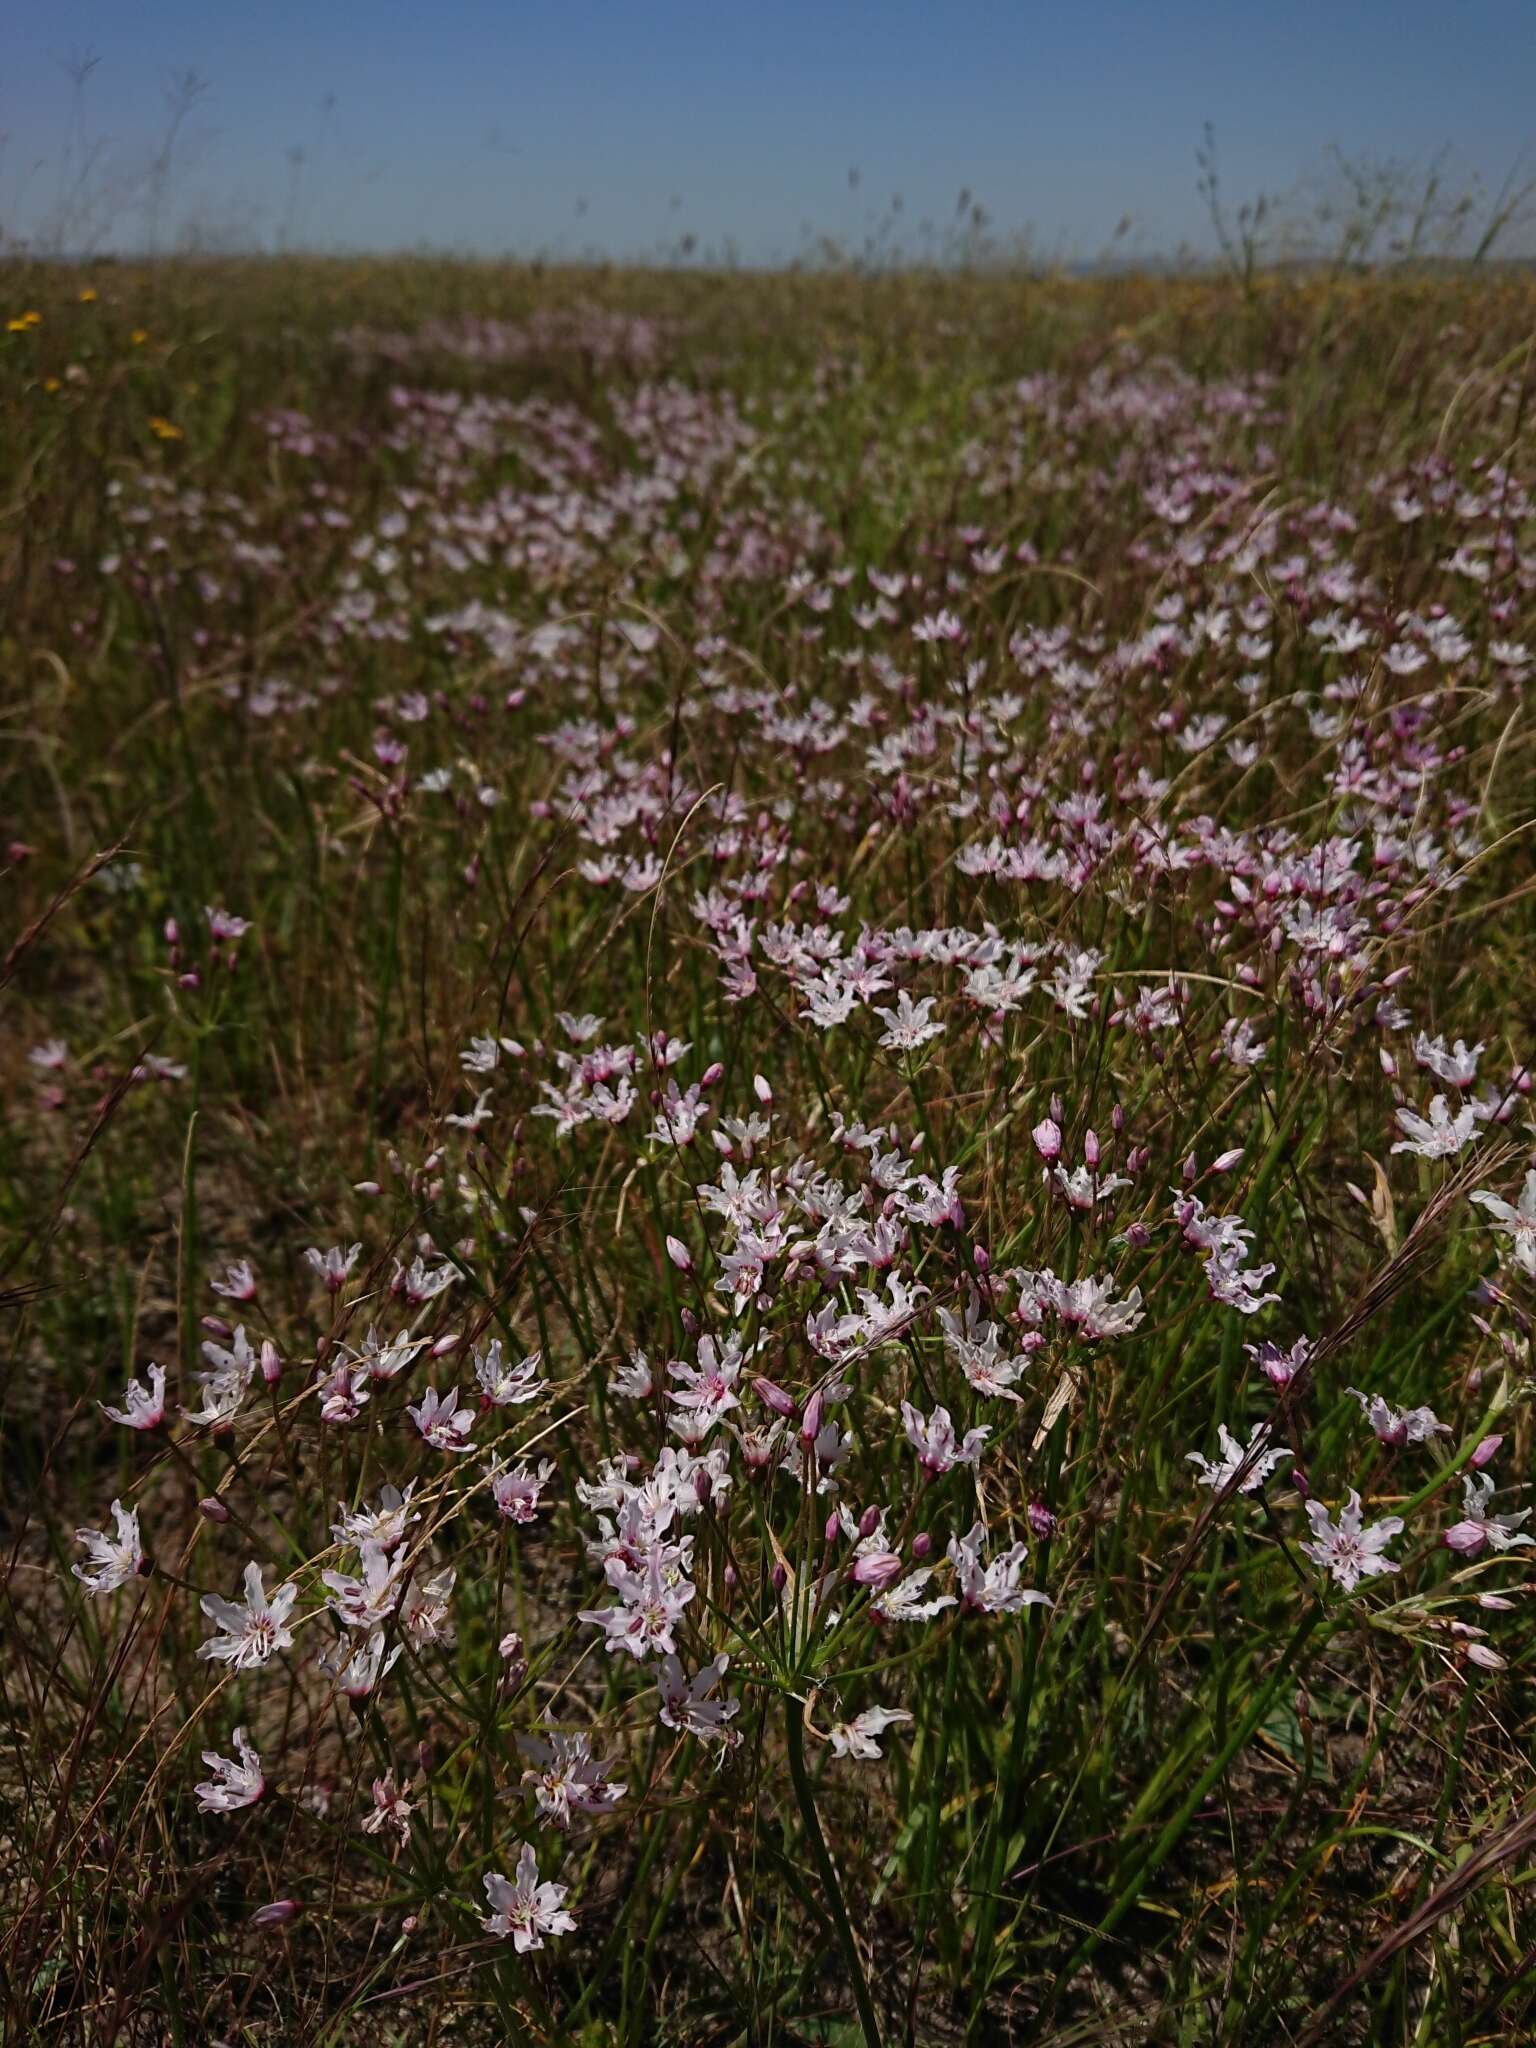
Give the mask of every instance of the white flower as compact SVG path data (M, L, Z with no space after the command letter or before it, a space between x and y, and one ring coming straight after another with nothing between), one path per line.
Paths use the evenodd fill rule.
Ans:
M1447 1546L1461 1554L1471 1556L1489 1546L1501 1551L1520 1545L1531 1545L1534 1539L1520 1530L1532 1511L1528 1509L1496 1516L1488 1514L1495 1488L1491 1474L1477 1473L1463 1476L1464 1518L1447 1531L1444 1540Z
M1222 1425L1218 1425L1220 1456L1216 1461L1209 1460L1199 1451L1185 1453L1186 1460L1200 1467L1197 1483L1217 1491L1225 1489L1247 1460L1252 1460L1237 1490L1244 1494L1256 1492L1282 1460L1292 1454L1286 1448L1266 1449L1269 1433L1266 1425L1261 1424L1254 1432L1247 1449Z
M1352 1591L1361 1578L1398 1571L1399 1564L1383 1555L1387 1543L1405 1527L1401 1516L1388 1516L1367 1528L1363 1527L1360 1495L1352 1489L1336 1525L1322 1503L1312 1499L1305 1504L1315 1540L1299 1545L1304 1555L1329 1573L1345 1592Z
M1536 1169L1531 1169L1526 1175L1518 1205L1512 1205L1489 1190L1475 1191L1470 1198L1485 1210L1490 1219L1492 1228L1510 1238L1512 1255L1519 1267L1529 1275L1536 1279Z
M76 1539L87 1547L90 1554L87 1563L72 1566L73 1573L92 1594L99 1595L111 1592L147 1570L142 1544L137 1510L125 1510L119 1500L113 1500L111 1508L115 1523L115 1536L87 1528L76 1529Z
M107 1418L129 1428L142 1431L158 1428L164 1421L166 1405L166 1375L163 1367L156 1364L149 1366L149 1386L147 1390L137 1378L129 1379L125 1391L123 1408L116 1408L103 1403L98 1404Z
M1430 1038L1420 1030L1412 1041L1412 1051L1416 1062L1445 1084L1466 1088L1475 1080L1480 1056L1485 1049L1485 1044L1481 1042L1469 1050L1464 1041L1458 1038L1452 1050L1448 1052L1443 1037Z
M202 1811L228 1813L251 1805L260 1800L266 1788L258 1753L250 1743L243 1727L235 1727L232 1739L239 1756L238 1763L209 1750L202 1753L202 1761L213 1774L212 1779L193 1787Z
M407 1407L406 1412L414 1420L423 1439L437 1449L457 1454L466 1453L473 1448L469 1440L476 1418L476 1411L468 1405L460 1407L458 1389L454 1388L443 1398L429 1386L419 1404Z
M375 1629L394 1612L399 1600L399 1587L404 1560L391 1557L381 1541L364 1539L360 1547L362 1575L358 1577L331 1570L322 1571L322 1582L332 1593L331 1607L347 1627Z
M409 1838L410 1819L414 1806L396 1784L392 1772L372 1781L372 1806L360 1825L365 1833L376 1834L389 1827L397 1831L402 1842Z
M483 1354L476 1352L474 1358L476 1376L482 1392L494 1406L518 1405L537 1399L546 1384L537 1376L542 1360L542 1350L535 1350L513 1365L506 1361L500 1339L491 1342Z
M383 1630L377 1629L360 1645L345 1639L319 1660L319 1668L328 1676L343 1695L354 1700L362 1700L370 1696L401 1655L403 1646L397 1642L386 1654Z
M491 1491L500 1515L517 1524L530 1524L538 1514L542 1489L555 1469L552 1460L544 1459L533 1470L523 1461L510 1471L498 1471L492 1475Z
M882 1754L878 1739L888 1727L913 1720L910 1712L876 1706L865 1710L848 1722L836 1725L828 1733L835 1756L859 1760L877 1760Z
M1379 1395L1368 1394L1352 1386L1344 1391L1359 1402L1373 1432L1382 1443L1396 1448L1428 1441L1434 1434L1449 1434L1449 1426L1440 1422L1433 1410L1426 1406L1400 1411L1393 1408Z
M910 1403L902 1401L901 1413L906 1436L918 1453L920 1462L927 1471L936 1476L948 1471L956 1464L976 1464L991 1432L990 1427L983 1425L969 1430L962 1440L958 1440L950 1414L945 1407L939 1405L927 1419Z
M1404 1107L1396 1110L1396 1120L1407 1136L1391 1146L1392 1153L1407 1152L1427 1159L1453 1155L1478 1136L1476 1113L1468 1104L1452 1115L1445 1095L1436 1095L1432 1100L1427 1121Z
M337 1292L344 1285L362 1249L360 1242L346 1248L334 1247L322 1252L316 1247L307 1248L304 1258L330 1292Z
M914 1004L907 991L900 991L895 1009L876 1007L876 1013L888 1026L878 1042L882 1047L894 1050L914 1050L943 1033L944 1025L931 1019L936 997L926 997Z
M609 1775L614 1765L592 1757L590 1737L584 1732L568 1736L552 1730L549 1741L530 1736L518 1736L516 1745L535 1767L524 1772L522 1782L533 1787L540 1817L561 1831L569 1830L573 1813L601 1813L614 1807L628 1790L626 1782L610 1782Z
M1030 1605L1049 1606L1051 1602L1045 1594L1020 1584L1028 1546L1020 1540L986 1563L980 1550L986 1536L984 1525L978 1521L963 1538L952 1538L946 1549L966 1606L985 1613L1015 1613Z
M911 1621L931 1619L943 1610L957 1604L955 1596L948 1594L924 1597L926 1587L933 1575L933 1567L921 1567L881 1594L871 1603L871 1614L882 1620Z
M200 1604L203 1613L216 1622L221 1633L201 1644L197 1656L227 1662L237 1669L252 1669L267 1662L272 1655L290 1646L294 1637L285 1624L297 1597L298 1587L290 1582L279 1587L268 1600L264 1588L264 1572L254 1560L246 1566L243 1576L245 1599L239 1604L211 1594L203 1597Z
M692 1734L702 1740L730 1745L740 1739L726 1724L738 1713L740 1702L735 1697L712 1698L724 1677L731 1659L721 1652L690 1681L675 1653L664 1656L659 1681L660 1706L659 1717L664 1726Z
M518 1954L543 1947L543 1937L572 1931L576 1924L573 1916L562 1907L569 1888L552 1882L539 1882L534 1848L526 1842L520 1846L515 1883L501 1873L487 1873L483 1881L491 1911L481 1923L487 1933L511 1937Z
M338 1543L349 1543L361 1549L370 1543L391 1550L402 1540L409 1526L421 1518L410 1506L416 1482L409 1481L403 1492L388 1483L382 1487L378 1509L361 1508L350 1510L343 1505L338 1509L342 1519L331 1527L331 1533Z

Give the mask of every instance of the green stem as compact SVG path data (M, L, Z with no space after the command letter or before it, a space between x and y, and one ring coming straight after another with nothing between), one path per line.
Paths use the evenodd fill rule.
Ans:
M1085 1938L1069 1961L1060 1980L1063 1987L1134 1907L1147 1880L1154 1875L1176 1846L1204 1800L1261 1723L1301 1648L1323 1616L1322 1604L1315 1601L1293 1635L1273 1671L1215 1758L1193 1785L1183 1802L1137 1865L1096 1930Z
M879 2027L836 1872L821 1830L812 1788L805 1767L802 1704L792 1695L785 1695L785 1731L790 1770L808 1842L821 1881L824 1897L843 1949L867 2048L880 2048Z

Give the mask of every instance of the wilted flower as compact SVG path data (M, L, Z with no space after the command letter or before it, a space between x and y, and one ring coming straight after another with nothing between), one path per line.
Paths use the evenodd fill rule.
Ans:
M166 1409L166 1374L163 1367L153 1363L148 1370L149 1385L147 1390L136 1377L127 1382L122 1409L101 1403L102 1412L108 1419L135 1430L146 1431L160 1427L164 1421Z
M142 1546L138 1510L125 1510L118 1499L110 1503L115 1525L115 1535L109 1536L94 1529L82 1528L75 1530L76 1540L88 1547L89 1557L87 1564L74 1564L72 1572L93 1595L110 1593L149 1568Z
M878 1740L890 1726L911 1722L913 1716L907 1711L876 1706L864 1710L848 1722L835 1725L829 1730L829 1740L836 1756L861 1760L878 1759L882 1754Z
M232 1738L239 1760L232 1761L211 1750L202 1752L202 1760L214 1776L193 1789L203 1811L227 1813L252 1805L261 1799L266 1788L259 1757L242 1727L235 1727Z

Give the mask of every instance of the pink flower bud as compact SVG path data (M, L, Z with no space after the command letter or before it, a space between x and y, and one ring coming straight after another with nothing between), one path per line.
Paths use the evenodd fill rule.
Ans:
M902 1575L903 1565L899 1555L888 1550L862 1555L856 1559L849 1576L854 1583L882 1590L892 1584Z
M1090 1170L1097 1169L1101 1160L1101 1150L1098 1134L1090 1127L1084 1134L1083 1149L1084 1161Z
M1042 1158L1048 1164L1055 1162L1060 1156L1062 1148L1062 1133L1056 1120L1047 1118L1033 1129L1032 1138L1036 1148Z
M258 1908L251 1916L249 1925L259 1930L271 1930L285 1928L298 1918L304 1909L301 1901L290 1898L276 1901Z
M687 1246L678 1238L669 1234L666 1239L666 1249L668 1257L676 1268L685 1274L692 1271L693 1261Z
M377 1195L380 1191L380 1185L377 1181L369 1180L364 1180L353 1184L353 1191L368 1196Z
M865 1539L871 1536L880 1525L880 1510L873 1504L864 1510L857 1525L859 1537Z
M912 1542L911 1549L913 1559L920 1563L931 1555L934 1545L933 1538L927 1531L917 1533Z
M1240 1163L1244 1156L1244 1148L1236 1147L1222 1152L1214 1161L1210 1170L1214 1173L1225 1173L1231 1171Z
M781 1593L786 1586L788 1576L787 1569L783 1563L777 1561L772 1569L770 1576L770 1582L775 1593Z
M459 1346L462 1336L456 1332L449 1332L435 1342L430 1349L429 1356L435 1359L446 1355Z
M762 1404L780 1417L787 1418L795 1413L795 1403L787 1392L769 1379L760 1376L753 1379L753 1389Z
M814 1444L822 1426L824 1403L823 1393L818 1388L810 1397L805 1406L799 1429L799 1436L802 1443L808 1447Z
M1491 1463L1504 1441L1503 1436L1495 1434L1487 1437L1480 1441L1471 1455L1469 1462L1472 1468L1481 1470Z
M276 1346L271 1339L264 1339L261 1346L259 1357L260 1372L264 1383L271 1387L278 1382L282 1371L282 1361Z
M767 1080L761 1073L754 1074L753 1083L754 1092L760 1104L767 1109L773 1105L774 1098L771 1086Z
M973 1247L973 1261L976 1272L984 1274L990 1271L991 1264L990 1253L984 1244L977 1243Z
M227 1524L230 1519L230 1511L223 1501L216 1496L210 1495L199 1500L198 1509L201 1515L210 1522L217 1525Z
M836 1542L841 1532L841 1523L838 1515L835 1511L829 1514L824 1525L823 1535L825 1544L830 1545Z
M206 1315L200 1318L202 1327L219 1339L228 1340L233 1334L231 1326L221 1318L215 1315Z
M700 1086L704 1089L714 1088L723 1079L724 1069L723 1063L718 1061L711 1064L705 1071L701 1078Z

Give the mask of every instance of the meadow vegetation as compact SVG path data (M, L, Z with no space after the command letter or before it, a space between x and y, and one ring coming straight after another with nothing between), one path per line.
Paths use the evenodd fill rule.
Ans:
M67 2044L632 2043L1518 2043L1536 2023L1536 1586L1531 1540L1535 942L1536 282L1518 267L1107 279L604 272L293 260L5 267L0 312L0 840L4 840L0 1713L0 2002L7 2039Z

